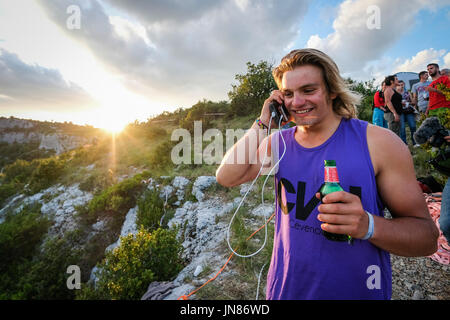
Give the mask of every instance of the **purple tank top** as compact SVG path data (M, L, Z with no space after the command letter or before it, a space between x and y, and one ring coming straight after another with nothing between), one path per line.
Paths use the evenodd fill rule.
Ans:
M324 181L324 160L335 160L341 185L345 191L358 195L361 199L363 208L374 215L383 216L384 206L378 194L374 172L367 144L367 122L355 119L342 119L337 131L323 144L314 148L304 148L294 140L295 127L282 131L286 144L286 153L279 165L279 170L275 176L276 204L275 232L272 257L267 279L266 299L391 299L391 269L389 253L373 245L369 241L354 239L353 245L343 242L330 241L323 236L320 226L321 222L317 220L319 200L315 198L315 193L319 191ZM277 134L279 141L279 155L283 153L284 147L281 137Z

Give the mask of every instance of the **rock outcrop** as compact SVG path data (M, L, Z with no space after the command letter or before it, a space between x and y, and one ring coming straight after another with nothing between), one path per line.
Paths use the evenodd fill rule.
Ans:
M59 134L55 133L56 134L40 135L40 142L39 149L47 149L54 150L56 154L60 154L64 152L68 151L92 142L92 139L76 136L71 136L63 134Z
M75 230L78 226L78 222L76 220L76 207L84 205L90 201L93 196L91 193L82 191L78 188L78 184L70 186L57 185L51 187L31 196L19 195L15 197L4 207L0 211L0 224L2 221L2 215L9 209L13 210L17 213L21 211L23 207L36 202L42 204L41 209L42 214L47 216L54 222L49 231L47 237L62 237L66 232Z
M28 129L34 127L34 125L32 121L21 119L0 117L0 129L12 129L16 128L23 129Z
M35 125L33 121L13 118L0 118L0 142L5 142L10 144L15 143L39 143L39 149L54 150L57 155L62 153L93 142L95 137L88 138L74 135L68 135L55 128L53 133L39 131L39 129L35 129Z

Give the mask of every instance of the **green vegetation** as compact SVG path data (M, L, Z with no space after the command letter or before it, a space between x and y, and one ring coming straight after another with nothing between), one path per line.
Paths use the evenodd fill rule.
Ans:
M39 149L39 142L21 143L13 142L15 143L10 144L6 142L0 142L0 168L12 163L16 160L19 159L30 161L41 158L46 158L54 155L54 151L52 150Z
M138 174L132 178L126 179L108 188L93 198L90 202L87 209L87 214L91 217L97 217L99 213L105 212L116 213L123 213L136 205L136 201L145 186L140 182L148 177L148 172L143 174Z
M164 214L165 210L164 205L164 201L160 198L158 189L154 189L152 190L146 190L144 194L138 201L137 224L143 226L146 230L151 231L156 229L160 226L160 222Z
M79 264L81 255L83 251L80 247L80 238L78 232L67 232L62 239L57 238L53 238L46 241L42 246L42 250L37 253L31 262L27 264L28 268L20 278L18 282L20 288L22 288L20 295L14 298L27 299L50 300L75 299L75 291L67 289L66 283L68 275L66 271L68 266Z
M265 61L261 61L256 65L250 62L247 62L247 74L237 74L235 77L238 83L232 85L232 89L228 94L231 102L229 118L240 116L246 116L250 114L258 116L260 113L262 104L269 96L271 92L278 88L272 76L273 65Z
M373 102L373 98L377 89L374 85L374 79L365 82L361 82L355 81L349 78L345 81L347 81L351 90L361 95L361 101L359 107L358 105L357 114L358 118L365 121L372 122L372 118L373 108L372 110Z
M28 272L32 265L33 258L38 251L40 244L50 225L50 221L40 214L40 205L30 205L25 207L18 214L10 213L7 214L4 222L0 224L0 289L0 299L20 299L27 295L28 287L20 281Z
M153 281L159 281L170 280L181 271L183 265L180 257L182 249L181 245L176 239L176 232L160 228L150 233L143 226L136 235L130 234L125 237L121 237L121 246L107 253L105 258L101 264L100 262L98 276L100 277L95 289L89 285L84 287L78 295L78 299L140 299L145 292L149 284Z

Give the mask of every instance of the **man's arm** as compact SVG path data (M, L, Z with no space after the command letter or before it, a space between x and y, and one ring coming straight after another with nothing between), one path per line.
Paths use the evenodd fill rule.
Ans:
M424 256L433 254L437 249L438 230L431 218L421 190L417 182L411 154L405 144L393 133L384 129L369 125L367 135L369 150L376 176L378 190L380 195L393 218L389 220L381 217L374 217L375 233L370 241L375 245L394 254L404 256Z
M384 217L374 216L374 234L369 241L376 246L396 255L405 256L425 256L433 254L437 249L438 230L430 216L422 193L416 180L412 159L407 147L395 134L386 129L369 125L367 135L369 150L376 177L378 192L394 219L385 219ZM329 194L325 196L319 208L318 220L322 222L321 228L326 231L341 234L346 234L358 239L364 238L368 230L369 220L358 196L344 191Z
M260 129L255 122L248 131L225 155L219 167L216 172L216 178L218 183L226 187L236 186L252 180L257 176L261 168L264 159L266 157L265 166L269 167L272 163L271 158L271 142L269 137L266 137L265 130ZM271 118L269 108L269 104L274 100L283 103L283 96L280 90L275 90L265 102L262 108L260 119L267 127ZM277 125L273 119L270 128L273 129Z
M418 86L413 85L411 89L411 100L412 104L416 105L418 104L417 87Z
M216 172L216 178L218 183L226 187L232 187L253 180L258 174L265 156L266 154L266 159L265 163L267 163L271 156L270 143L269 138L265 137L264 130L261 130L255 123L248 131L225 155L219 167ZM267 148L267 155L266 152L266 146Z

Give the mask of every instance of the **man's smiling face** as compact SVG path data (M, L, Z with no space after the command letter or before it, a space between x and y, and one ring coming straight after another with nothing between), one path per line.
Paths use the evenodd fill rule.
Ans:
M320 123L329 116L333 116L332 101L337 95L329 95L327 88L322 75L322 71L319 67L312 65L303 65L296 68L283 74L282 83L282 91L284 95L284 101L286 106L297 125L306 126L311 126Z

